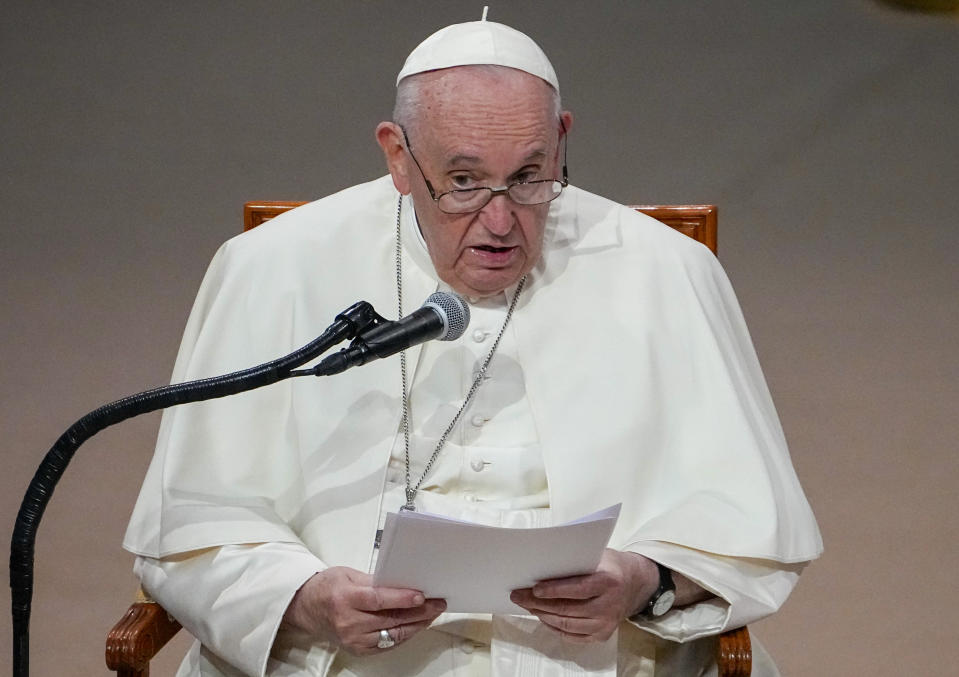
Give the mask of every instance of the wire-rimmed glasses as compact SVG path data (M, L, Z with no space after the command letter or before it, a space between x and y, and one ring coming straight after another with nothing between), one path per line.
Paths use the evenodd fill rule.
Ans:
M568 174L566 160L566 145L564 140L564 157L562 169L562 179L547 179L527 181L517 181L501 187L480 187L451 190L437 194L413 152L405 129L400 126L409 153L421 174L431 197L441 211L450 214L463 214L478 211L487 205L495 195L506 194L514 203L521 205L535 205L550 202L560 195L563 189L568 186ZM563 125L564 139L566 134Z

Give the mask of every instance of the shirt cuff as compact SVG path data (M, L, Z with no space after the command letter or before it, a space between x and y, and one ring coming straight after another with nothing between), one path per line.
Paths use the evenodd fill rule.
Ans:
M688 578L717 596L688 606L674 609L657 618L641 618L630 621L638 627L664 639L679 642L686 642L758 621L778 610L795 585L804 564L785 564L770 560L728 557L658 541L649 541L630 545L624 549L647 557Z

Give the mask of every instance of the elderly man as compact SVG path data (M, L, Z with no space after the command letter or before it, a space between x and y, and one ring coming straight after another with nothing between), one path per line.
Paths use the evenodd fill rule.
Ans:
M558 81L546 56L526 35L484 20L447 27L416 47L399 75L395 116L375 130L391 175L304 206L224 245L210 266L187 327L174 375L177 380L213 375L273 358L309 341L340 310L361 297L383 310L446 288L468 297L473 317L469 337L454 344L428 344L335 379L302 380L168 412L126 539L144 586L198 638L179 675L368 675L711 674L714 634L773 613L787 597L805 563L820 553L819 533L789 461L782 434L732 292L714 257L703 247L648 218L566 184L565 142L574 120L560 106ZM371 587L374 541L386 513L406 506L493 526L526 527L559 523L621 501L622 515L595 574L545 581L511 596L530 616L444 614L445 602L412 590ZM758 645L756 674L776 674Z

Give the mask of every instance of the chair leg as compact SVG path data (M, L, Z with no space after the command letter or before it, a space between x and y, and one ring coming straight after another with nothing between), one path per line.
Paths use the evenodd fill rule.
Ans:
M149 666L147 666L145 670L132 670L122 669L122 668L117 671L117 677L149 677Z

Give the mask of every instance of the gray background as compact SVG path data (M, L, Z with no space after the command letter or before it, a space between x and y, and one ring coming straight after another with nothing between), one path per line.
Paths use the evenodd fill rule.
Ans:
M490 16L530 33L551 56L576 123L569 148L571 174L576 184L625 202L710 202L720 204L720 253L741 300L790 442L795 465L822 526L827 549L778 616L754 626L788 675L946 674L959 659L956 571L957 387L957 212L959 205L959 19L899 12L870 0L567 2L495 2ZM481 2L5 2L0 25L2 200L2 407L3 472L0 513L5 544L23 491L45 449L72 421L101 403L166 381L195 289L216 246L240 228L240 205L248 199L309 199L384 173L372 127L389 114L394 76L408 51L442 24L479 18ZM118 544L153 446L155 415L108 430L84 447L57 491L40 532L33 628L34 674L101 674L103 636L133 595L132 558ZM157 675L170 674L182 651L183 640L158 663ZM9 647L8 592L3 585L0 642Z

